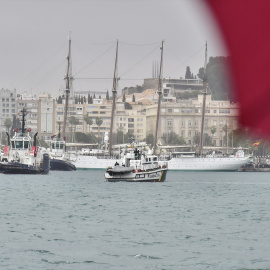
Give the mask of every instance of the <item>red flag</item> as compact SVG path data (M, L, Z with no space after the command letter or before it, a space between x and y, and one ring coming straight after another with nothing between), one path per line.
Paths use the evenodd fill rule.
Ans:
M240 103L240 123L245 127L249 127L251 131L259 135L270 138L270 81L269 77L270 61L270 33L269 29L270 21L270 0L205 0L213 12L224 38L228 50L232 60L231 72L233 77L234 86L234 90Z

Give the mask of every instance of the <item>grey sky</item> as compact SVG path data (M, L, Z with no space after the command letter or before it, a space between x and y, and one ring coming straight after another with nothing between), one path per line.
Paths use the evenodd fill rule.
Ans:
M191 67L191 71L196 75L204 60L204 42L208 39L209 51L209 56L225 55L218 35L214 29L210 15L201 0L90 0L48 1L32 0L8 1L0 0L1 15L0 19L1 39L0 62L0 87L11 89L16 88L19 93L26 91L34 93L47 92L57 95L63 92L64 84L63 78L65 73L69 31L71 31L72 45L72 65L74 78L112 78L114 65L116 39L119 38L119 56L118 73L120 77L119 89L143 83L143 78L152 77L152 63L160 58L159 45L164 38L164 77L178 78L184 75L187 64ZM111 91L112 85L112 80L97 80L75 79L73 86L74 91Z

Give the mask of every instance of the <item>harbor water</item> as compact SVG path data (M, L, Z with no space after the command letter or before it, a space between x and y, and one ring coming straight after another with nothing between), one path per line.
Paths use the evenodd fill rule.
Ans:
M166 183L110 183L105 181L103 170L63 172L52 172L48 175L0 175L0 226L1 230L0 253L0 269L28 270L47 269L90 269L99 270L108 269L112 270L143 269L155 270L204 269L270 269L270 175L266 173L214 172L168 172Z

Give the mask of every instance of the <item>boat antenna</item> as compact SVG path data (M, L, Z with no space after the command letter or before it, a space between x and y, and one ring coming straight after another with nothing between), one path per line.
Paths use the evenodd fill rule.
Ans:
M64 79L66 80L65 98L64 116L63 129L62 136L63 134L63 138L65 141L66 131L66 127L67 117L68 107L70 91L70 79L71 81L70 72L70 67L71 49L71 39L70 34L68 38L69 42L69 46L67 58L67 66L66 75Z
M113 102L112 104L111 119L110 127L109 142L109 154L111 157L112 145L112 134L113 130L114 114L116 101L117 87L119 78L117 78L117 73L118 55L118 40L117 38L116 49L115 65L114 70L113 85L112 94L113 94L112 98Z
M26 110L24 107L21 111L22 115L22 136L25 132L25 120Z
M158 96L158 102L157 113L156 124L155 137L153 149L153 153L155 156L156 152L157 142L158 128L160 113L161 98L162 94L162 81L163 63L163 48L164 40L162 40L161 48L161 55L160 66L158 80L158 92L157 90Z
M58 125L58 140L60 140L60 135L61 137L60 131L61 133L61 127L60 123L58 123L59 127Z
M206 73L207 57L207 42L206 40L205 47L205 56L204 69L203 86L203 93L202 91L203 97L202 115L201 128L200 140L199 149L199 153L200 157L202 155L203 147L204 131L205 113L206 93L207 95L207 77Z

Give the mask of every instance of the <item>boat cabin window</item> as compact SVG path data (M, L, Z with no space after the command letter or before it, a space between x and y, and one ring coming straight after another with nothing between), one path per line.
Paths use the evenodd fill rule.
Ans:
M17 149L28 149L29 143L29 141L17 140L13 141L12 142L12 148Z
M195 152L191 151L193 152L174 152L172 153L172 157L176 158L189 157L195 157Z
M29 144L29 141L24 141L24 147L25 149L28 148Z
M53 142L52 145L52 149L64 149L64 145L66 145L62 142Z
M147 159L146 157L146 162L157 161L157 157L148 157Z

